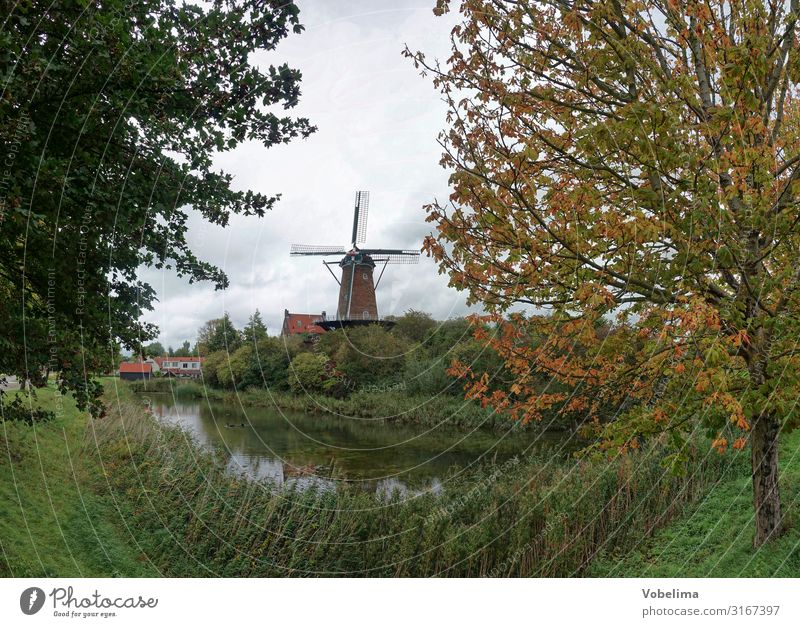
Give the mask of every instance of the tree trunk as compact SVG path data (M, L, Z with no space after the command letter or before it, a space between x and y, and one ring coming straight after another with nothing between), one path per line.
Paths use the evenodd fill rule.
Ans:
M759 547L769 540L779 536L782 530L781 509L778 476L778 438L781 424L773 412L763 413L756 419L751 436L752 460L752 478L756 526L755 530L754 547Z

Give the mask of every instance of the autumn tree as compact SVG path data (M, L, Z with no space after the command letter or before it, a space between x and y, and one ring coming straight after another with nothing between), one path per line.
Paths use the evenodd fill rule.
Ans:
M798 197L800 187L800 111L797 98L800 64L797 31L800 1L629 0L464 0L449 59L441 65L418 53L406 52L434 80L449 105L449 126L442 135L443 165L453 171L451 205L435 203L427 208L437 232L425 244L458 289L468 290L471 300L483 302L497 325L496 334L479 327L483 339L497 350L516 380L510 391L489 390L485 375L456 364L471 396L485 399L521 419L535 418L558 402L596 418L604 404L621 408L618 419L597 425L606 447L625 450L656 434L669 434L678 462L695 427L709 430L717 449L751 447L756 547L780 533L783 525L778 477L778 434L797 425L798 368L797 339L800 332L800 289ZM578 391L569 396L543 391L531 382L544 373ZM502 315L515 303L545 308L550 314L523 320ZM603 331L602 320L614 320L615 332ZM451 2L440 0L436 12L450 11ZM532 326L543 342L528 343Z

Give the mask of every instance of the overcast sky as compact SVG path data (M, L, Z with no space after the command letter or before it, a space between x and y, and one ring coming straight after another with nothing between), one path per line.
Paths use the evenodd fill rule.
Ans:
M269 194L282 193L282 199L264 219L234 217L227 229L212 227L193 215L188 240L199 256L225 269L231 286L222 293L205 284L190 285L169 271L143 270L140 276L156 288L160 302L145 317L161 327L160 342L177 348L185 338L194 343L198 326L228 310L237 326L243 326L251 312L259 308L271 334L279 333L284 309L301 313L335 312L338 286L317 258L289 258L291 243L348 245L352 227L352 212L355 190L371 191L366 246L417 249L432 225L425 223L423 205L437 198L442 202L448 197L447 174L438 163L441 151L435 139L445 125L446 108L428 78L423 78L401 53L405 45L445 59L453 17L435 17L432 12L433 1L298 0L305 33L285 39L276 52L254 60L261 65L285 61L302 72L302 98L294 113L309 117L319 130L308 139L269 149L254 143L219 157L218 165L235 176L235 185ZM436 265L424 256L417 266L389 266L377 292L379 315L400 314L410 308L426 310L439 320L466 313L464 294L448 288L446 277L438 274Z

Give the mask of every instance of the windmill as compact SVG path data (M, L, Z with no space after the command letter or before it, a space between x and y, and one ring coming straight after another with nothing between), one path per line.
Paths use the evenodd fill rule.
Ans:
M375 292L388 265L393 264L416 264L419 259L420 251L396 249L359 248L359 244L365 243L369 200L369 192L361 191L356 193L350 251L340 246L292 245L290 256L343 256L339 261L322 261L325 266L340 286L336 318L332 321L326 318L320 321L320 326L327 328L363 324L379 320ZM341 267L341 280L331 269L332 264ZM374 282L374 272L377 266L381 268L378 277Z

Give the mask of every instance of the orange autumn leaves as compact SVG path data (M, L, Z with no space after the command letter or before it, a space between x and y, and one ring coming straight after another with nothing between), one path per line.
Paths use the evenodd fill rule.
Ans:
M450 372L464 381L467 396L524 421L568 413L579 418L612 449L627 449L661 433L687 437L699 429L711 436L715 450L743 449L758 415L779 415L787 426L797 425L797 339L800 335L800 275L795 267L800 248L800 198L800 108L797 103L800 49L793 27L798 17L788 5L672 0L666 4L643 1L507 2L500 0L466 0L459 5L462 21L453 31L451 55L444 66L407 51L416 64L431 74L449 107L442 164L452 172L450 203L425 207L434 230L423 246L471 303L481 303L489 315L475 319L476 336L505 362L503 383L492 373L474 372L470 363L453 363ZM519 305L533 312L527 317L506 315ZM441 13L455 6L443 0L437 6Z
M743 449L750 428L741 399L735 392L731 372L730 351L741 344L741 334L726 337L714 331L705 338L685 325L672 328L673 334L668 337L663 327L658 333L627 327L558 320L552 317L495 316L473 316L475 337L502 358L507 377L498 377L496 373L474 371L470 364L454 360L447 374L463 380L466 397L509 414L513 419L525 421L580 415L586 421L586 431L607 437L610 448L624 449L638 447L639 440L671 429L689 413L721 416L719 434L713 441L713 448L724 452L730 440L721 434L730 431L734 449ZM611 430L604 422L610 409L623 412L626 405L644 408L633 421L618 421ZM706 321L705 315L685 315L684 320ZM514 381L508 385L494 385L497 379Z

